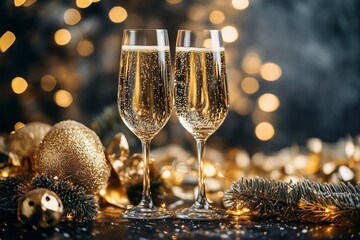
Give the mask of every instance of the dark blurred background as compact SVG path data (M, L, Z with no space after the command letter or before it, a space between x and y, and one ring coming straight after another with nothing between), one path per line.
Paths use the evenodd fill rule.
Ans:
M251 153L258 151L275 151L294 143L303 144L310 136L331 142L348 135L354 136L360 133L360 0L306 0L300 1L278 0L202 0L198 1L186 0L65 0L7 0L0 3L0 132L9 132L27 122L41 121L53 124L64 119L74 119L90 127L95 118L102 114L105 108L116 103L121 37L123 28L168 28L173 51L177 29L192 29L213 28L222 30L225 43L231 111L221 128L209 140L209 146L224 147L243 147ZM173 116L166 128L154 140L154 144L160 146L166 143L192 144L191 139Z

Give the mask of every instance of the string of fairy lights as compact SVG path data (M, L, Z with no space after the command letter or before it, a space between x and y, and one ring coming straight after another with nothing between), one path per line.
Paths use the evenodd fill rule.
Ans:
M263 82L273 82L279 80L282 74L282 69L277 63L263 60L258 52L252 51L245 52L242 57L239 52L238 42L241 37L240 27L236 23L235 19L247 9L251 3L247 0L212 0L208 5L197 2L191 3L186 9L187 21L183 23L182 27L209 27L221 29L226 47L226 57L228 72L228 78L230 94L230 108L241 116L251 116L254 126L254 135L261 141L273 140L276 135L276 129L273 114L279 109L281 102L278 96L271 92L259 93ZM61 48L71 44L75 46L77 54L81 57L89 57L95 52L95 46L92 40L77 36L77 32L73 31L73 27L81 23L84 18L82 11L94 4L102 4L101 0L75 0L75 6L63 10L60 26L53 34L53 38L48 40L54 42L55 46ZM42 76L39 81L42 90L51 94L56 105L61 108L69 108L76 103L75 91L65 84L58 87L60 77L50 72ZM131 10L120 4L111 7L108 13L108 18L113 24L126 23L126 21L133 21ZM28 80L23 76L15 76L11 81L10 87L14 94L20 95L25 93L33 81ZM8 30L0 37L0 51L4 54L17 41L14 33ZM29 8L37 2L37 0L13 0L13 7L18 8L22 7ZM166 0L167 7L175 7L185 3L184 0ZM15 130L25 124L18 122L14 126ZM63 66L55 66L59 70Z

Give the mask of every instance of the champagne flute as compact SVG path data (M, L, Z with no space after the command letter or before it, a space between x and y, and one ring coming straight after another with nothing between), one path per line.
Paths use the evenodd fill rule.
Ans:
M154 206L151 196L149 170L149 162L150 144L153 137L162 129L169 119L171 115L173 103L173 90L171 82L171 69L169 43L167 30L159 29L125 29L123 33L118 91L118 107L121 118L127 127L141 140L142 146L144 170L142 199L139 205L124 212L122 217L136 219L158 219L171 217L172 213L163 208L158 208Z
M199 31L183 30L179 30L177 35L175 65L175 108L181 124L195 139L197 144L198 170L198 194L194 204L189 208L181 209L176 212L177 217L184 219L210 220L223 218L227 215L224 210L212 207L206 197L204 178L203 173L204 149L206 141L210 135L214 133L223 122L228 113L229 105L224 50L221 33L219 30L203 30Z

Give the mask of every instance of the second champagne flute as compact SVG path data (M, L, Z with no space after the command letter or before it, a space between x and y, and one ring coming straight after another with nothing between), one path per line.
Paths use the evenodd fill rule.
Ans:
M175 105L177 114L182 125L196 139L199 170L198 177L198 194L194 204L189 208L183 209L176 212L176 214L179 218L205 220L220 219L226 216L226 211L211 206L206 197L203 169L204 148L206 141L210 135L214 133L222 123L227 115L229 106L225 62L224 49L220 30L203 30L199 31L179 30L177 37L175 63Z
M173 97L171 79L171 69L169 44L167 30L158 29L150 30L139 30L125 29L123 35L118 92L118 106L121 118L125 124L141 141L142 145L144 169L142 198L139 205L124 212L122 217L137 219L157 219L171 217L172 213L163 208L158 208L154 206L151 196L149 170L149 163L150 143L153 137L162 129L169 119L171 115L173 102Z

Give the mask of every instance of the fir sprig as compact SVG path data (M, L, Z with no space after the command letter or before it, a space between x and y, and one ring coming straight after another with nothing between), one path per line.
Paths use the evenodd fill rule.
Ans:
M95 196L86 194L85 190L79 186L75 186L70 182L66 180L58 180L46 175L41 175L33 178L26 176L20 176L7 178L0 180L0 208L4 209L13 210L17 208L18 200L28 192L37 188L46 188L56 193L60 198L64 207L64 215L69 216L73 219L79 221L87 221L95 219L98 213L98 205Z
M229 207L230 213L236 213L241 212L242 215L250 216L258 218L275 218L284 221L296 221L317 223L320 222L327 222L342 225L355 224L360 223L360 186L342 183L338 184L319 183L307 180L304 180L297 183L288 183L281 181L268 180L261 178L250 179L242 178L237 182L233 183L229 190L227 190L224 196L224 203ZM245 212L240 210L246 209Z

